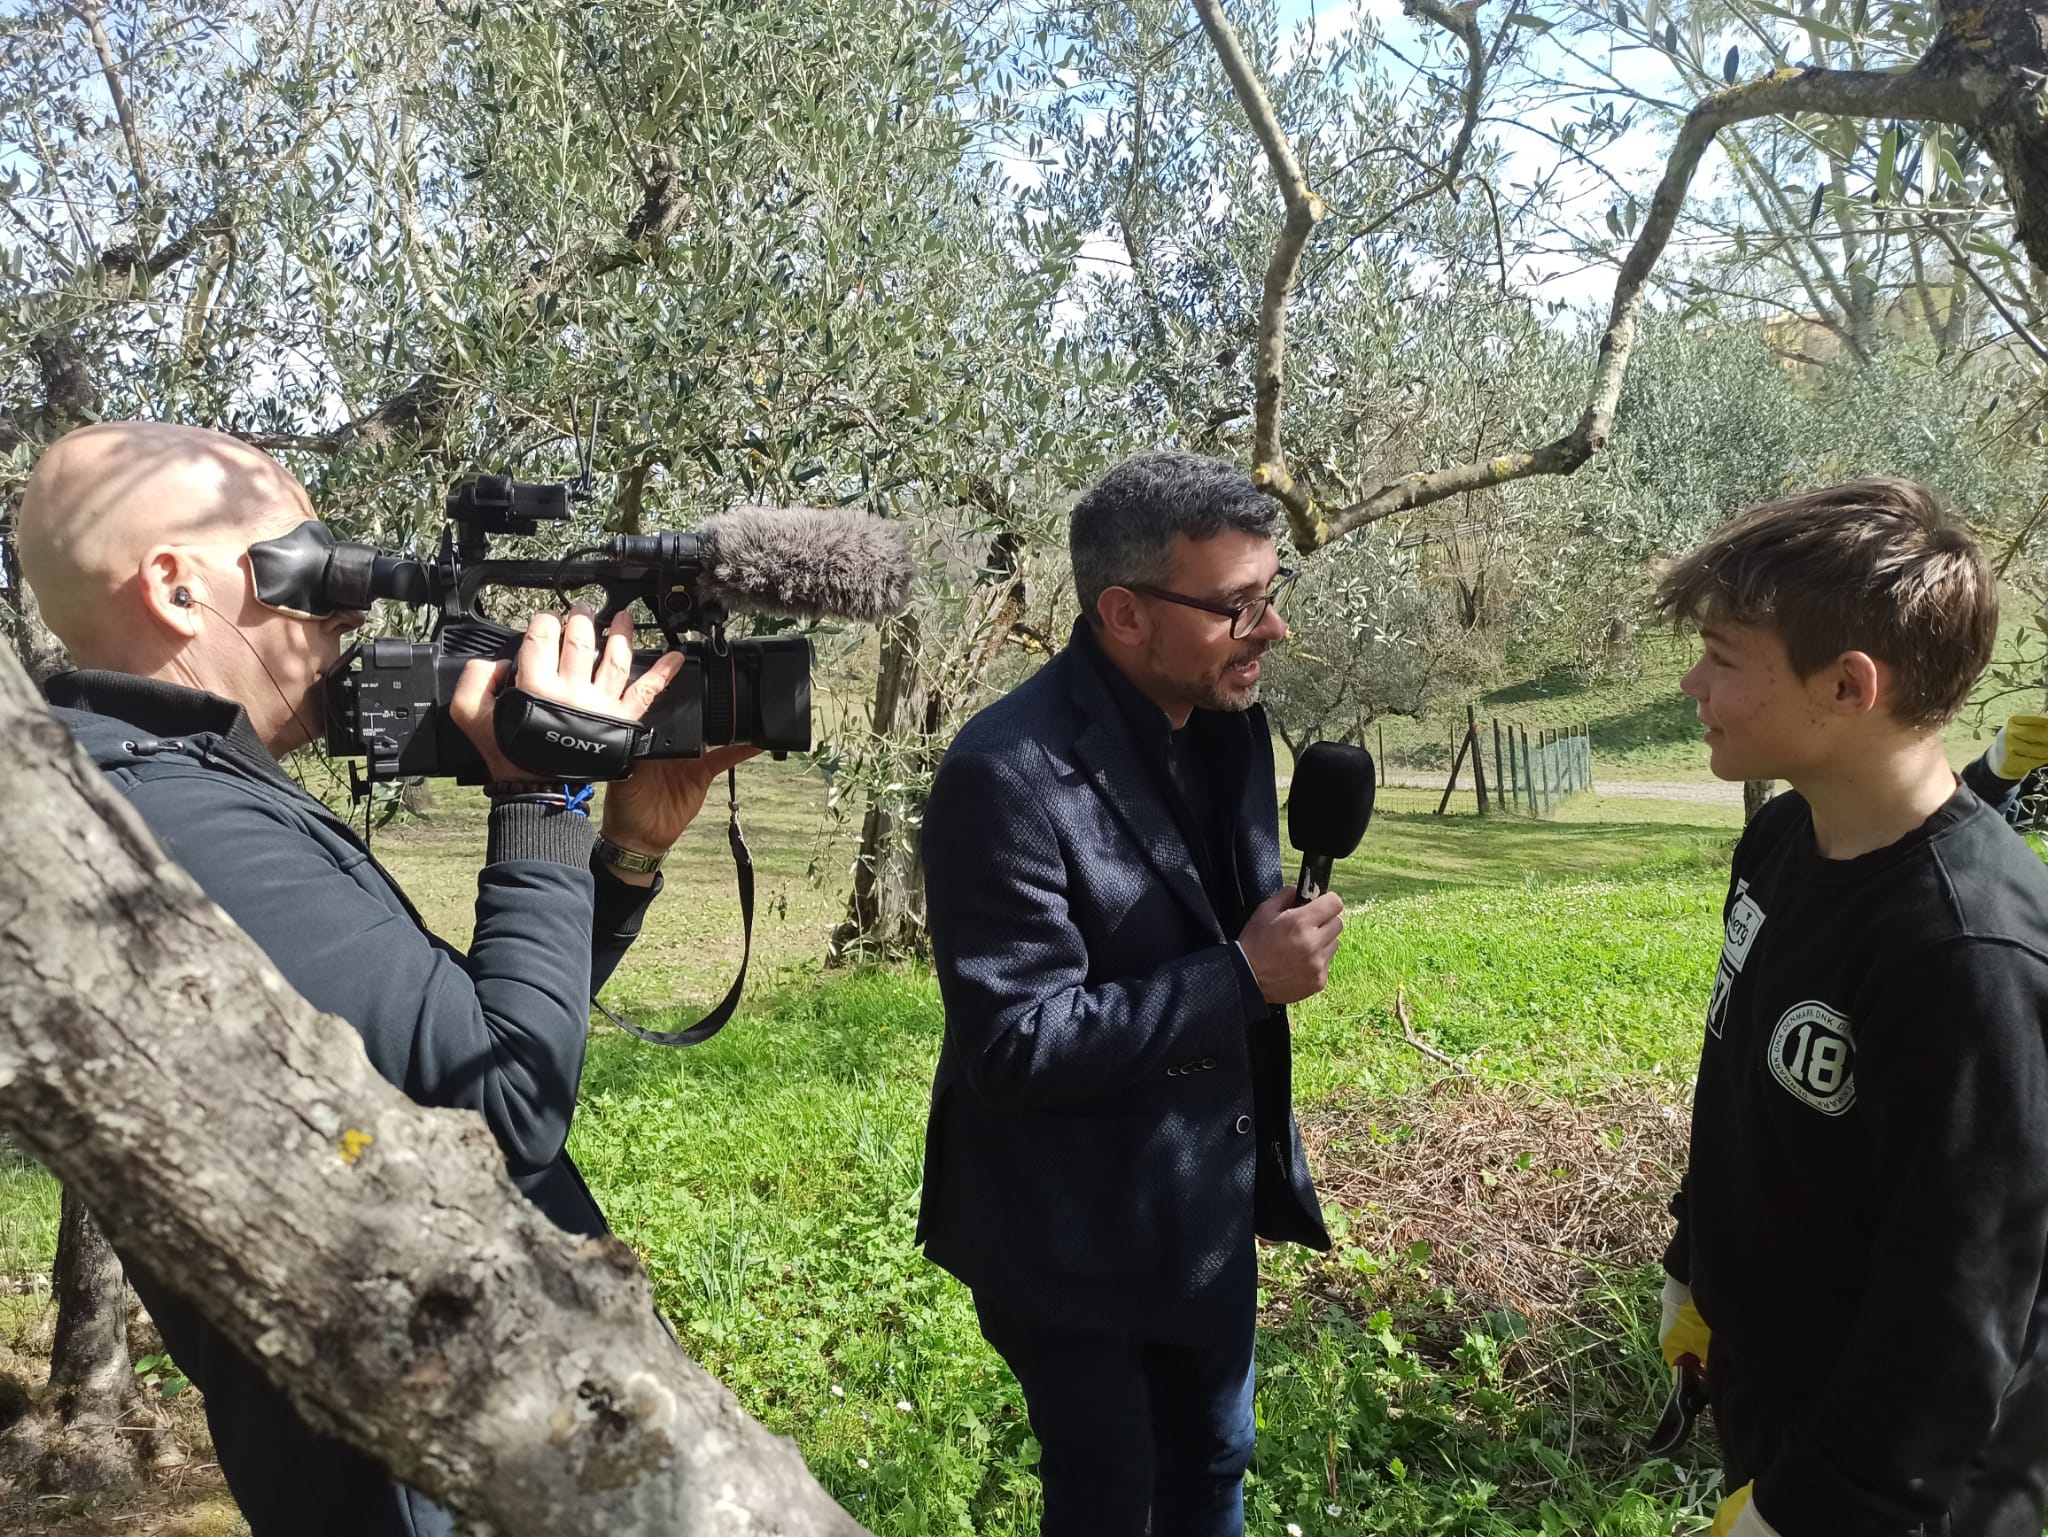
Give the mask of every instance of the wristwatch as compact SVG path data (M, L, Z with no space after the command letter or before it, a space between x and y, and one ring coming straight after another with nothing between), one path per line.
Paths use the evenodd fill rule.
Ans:
M602 863L620 872L635 874L652 874L659 870L665 858L665 854L648 854L623 848L600 835L594 847L594 856Z

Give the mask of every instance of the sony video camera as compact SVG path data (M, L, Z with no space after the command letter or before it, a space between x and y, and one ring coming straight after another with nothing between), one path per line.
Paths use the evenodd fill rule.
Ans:
M405 559L337 539L315 520L249 550L259 600L276 609L317 617L384 598L437 610L429 642L380 637L358 643L325 679L329 751L367 761L369 782L419 775L479 783L487 776L481 756L446 711L461 672L472 658L513 658L523 634L485 616L479 602L487 588L517 588L552 594L556 602L591 586L605 594L597 630L634 602L643 603L670 648L684 652L684 667L638 722L622 722L511 690L500 696L493 723L505 757L535 775L576 782L623 778L640 757L690 757L729 743L758 746L778 756L810 748L810 643L801 635L734 639L724 631L728 614L741 611L792 618L877 620L902 609L913 568L898 526L858 512L810 508L744 508L717 515L696 531L614 536L558 559L492 559L492 535L533 535L542 522L567 520L577 487L480 475L451 491L438 555L431 561ZM663 652L635 651L633 675L644 672Z

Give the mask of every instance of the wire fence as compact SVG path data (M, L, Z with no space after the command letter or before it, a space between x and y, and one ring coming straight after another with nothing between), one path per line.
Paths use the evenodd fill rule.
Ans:
M1445 814L1468 761L1479 815L1495 813L1539 817L1551 815L1567 796L1593 788L1590 734L1584 723L1560 727L1528 724L1491 717L1483 732L1473 707L1467 706L1468 730L1462 737L1436 814ZM1490 735L1491 765L1487 750Z

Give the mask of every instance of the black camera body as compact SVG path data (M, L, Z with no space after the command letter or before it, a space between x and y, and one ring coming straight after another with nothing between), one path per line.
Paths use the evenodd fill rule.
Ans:
M699 594L705 551L697 534L620 535L556 561L490 559L491 534L533 535L541 522L566 519L577 488L560 484L534 485L486 475L451 491L439 553L432 562L405 560L334 540L323 524L308 523L250 552L261 600L291 612L320 614L383 597L439 610L430 641L380 637L356 645L324 680L330 753L365 760L370 783L420 775L480 784L487 776L483 758L447 711L464 667L472 660L514 658L523 635L485 616L478 605L485 589L516 587L561 596L594 585L606 594L596 627L638 600L685 664L631 733L632 750L600 755L598 741L578 738L574 727L537 720L526 737L499 740L513 762L550 777L593 779L622 776L637 757L692 758L721 745L753 745L779 756L811 747L811 645L803 635L734 639L725 634L726 611ZM635 650L633 676L646 672L664 651ZM603 767L563 772L585 746Z
M462 782L481 782L485 768L475 747L446 711L463 668L474 656L509 657L516 653L521 634L492 624L498 644L489 651L462 650L392 638L368 640L330 683L328 749L334 755L367 758L367 778L374 782L404 777L453 777ZM641 719L653 737L642 756L661 758L698 757L708 748L738 743L760 747L778 756L811 749L811 646L803 636L727 641L721 651L704 641L684 642L684 667ZM634 677L647 670L663 653L635 652ZM465 646L484 638L465 626Z

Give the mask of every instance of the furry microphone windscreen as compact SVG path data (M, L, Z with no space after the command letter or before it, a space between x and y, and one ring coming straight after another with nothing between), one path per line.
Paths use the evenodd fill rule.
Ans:
M835 617L874 622L903 610L915 569L902 525L847 509L791 508L740 508L710 518L700 528L702 570L697 597L728 609L802 619Z

